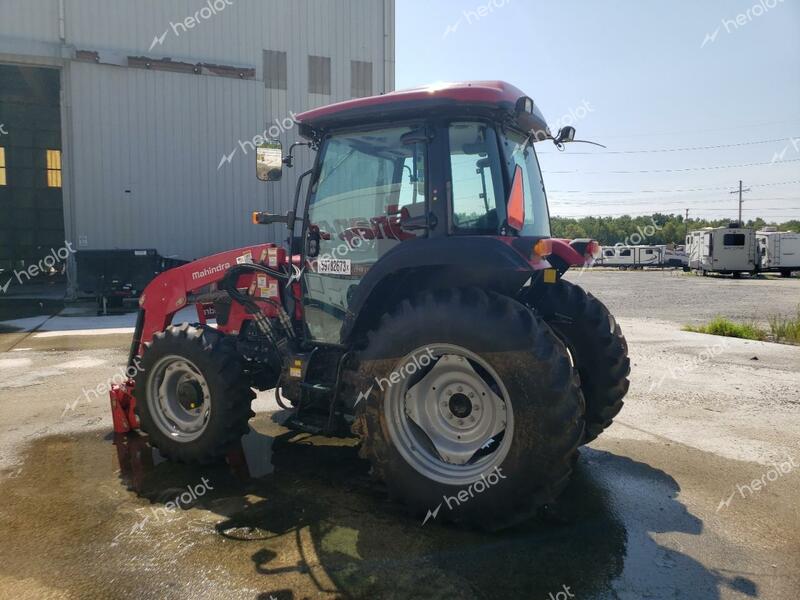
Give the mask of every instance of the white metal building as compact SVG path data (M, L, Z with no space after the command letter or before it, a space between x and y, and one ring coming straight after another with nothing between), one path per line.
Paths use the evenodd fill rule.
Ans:
M0 233L0 260L8 269L69 240L79 249L156 248L161 255L187 259L282 235L277 228L254 227L248 217L252 210L286 211L291 203L296 176L310 166L311 156L301 147L296 165L278 185L257 182L251 139L267 130L287 146L298 138L290 124L291 114L336 101L390 91L394 88L394 0L1 0L0 5Z

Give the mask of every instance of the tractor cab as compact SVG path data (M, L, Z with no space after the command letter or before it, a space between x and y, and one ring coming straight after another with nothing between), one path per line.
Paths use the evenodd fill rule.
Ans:
M257 151L257 176L274 182L293 161L293 149L304 144L317 151L314 167L300 175L293 210L282 216L254 212L255 224L286 223L291 249L266 243L217 254L168 271L152 281L143 294L129 358L134 377L111 391L116 431L139 427L162 453L173 460L201 462L223 458L247 431L255 389L269 394L283 410L273 416L289 431L358 438L360 456L370 462L373 475L424 524L435 517L492 530L518 523L557 497L569 479L577 447L599 435L621 408L629 370L626 340L603 304L560 276L572 265L584 265L598 249L594 241L551 239L547 200L533 143L550 139L558 145L574 140L574 128L565 128L553 138L533 101L513 86L499 82L477 82L398 92L319 108L297 116L303 142L294 144L284 158L280 143L268 140ZM193 304L200 322L172 325L173 316Z
M297 115L301 135L319 152L302 209L295 208L303 253L304 313L309 337L318 342L346 344L359 319L375 318L379 309L375 298L413 293L415 289L468 285L477 281L507 292L553 266L546 260L552 251L547 200L534 142L554 139L534 102L515 87L502 82L475 82L416 89L343 102ZM258 170L261 179L278 178L282 162L273 141L259 149ZM563 141L570 141L575 132L568 127Z

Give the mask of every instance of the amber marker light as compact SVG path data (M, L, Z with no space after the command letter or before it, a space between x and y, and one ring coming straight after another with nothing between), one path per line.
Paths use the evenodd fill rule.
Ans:
M532 259L537 260L543 258L552 254L552 240L548 238L538 240L532 250Z

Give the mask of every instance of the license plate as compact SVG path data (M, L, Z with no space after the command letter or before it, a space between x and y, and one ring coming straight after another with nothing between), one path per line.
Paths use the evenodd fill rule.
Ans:
M317 261L317 273L322 274L351 275L351 260L345 259L322 258Z

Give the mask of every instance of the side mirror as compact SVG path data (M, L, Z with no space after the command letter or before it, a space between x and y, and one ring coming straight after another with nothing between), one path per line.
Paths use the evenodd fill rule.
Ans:
M256 172L257 178L261 181L279 181L282 176L283 157L282 152L282 146L279 140L268 140L256 148Z
M575 128L570 126L566 126L560 129L554 141L557 145L574 141L576 133Z

